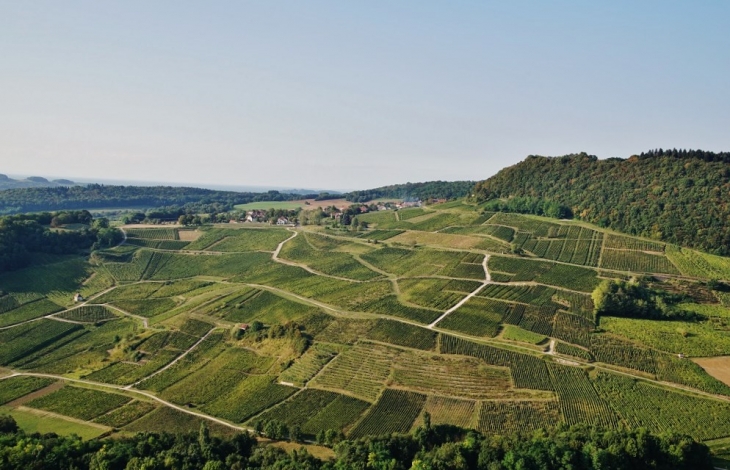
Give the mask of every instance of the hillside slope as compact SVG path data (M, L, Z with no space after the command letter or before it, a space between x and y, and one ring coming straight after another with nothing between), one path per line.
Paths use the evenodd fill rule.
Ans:
M27 188L43 188L48 187L71 186L77 184L72 181L64 179L50 180L42 177L32 176L22 180L11 178L4 174L0 174L0 190Z
M480 200L515 197L528 197L570 206L576 218L630 234L644 236L725 255L730 254L730 208L727 195L730 188L730 153L717 153L698 151L656 150L626 159L613 158L604 160L584 153L555 157L530 156L521 163L504 169L494 176L478 183L475 188L476 197Z

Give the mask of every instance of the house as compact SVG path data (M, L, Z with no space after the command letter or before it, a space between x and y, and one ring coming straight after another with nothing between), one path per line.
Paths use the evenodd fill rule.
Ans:
M286 225L290 224L289 220L287 218L283 217L279 217L276 223L276 225Z
M82 302L85 300L81 294L79 293L77 293L73 296L73 300L75 303Z
M243 323L241 324L240 325L240 330L243 332L247 331L248 327L249 329L249 324Z

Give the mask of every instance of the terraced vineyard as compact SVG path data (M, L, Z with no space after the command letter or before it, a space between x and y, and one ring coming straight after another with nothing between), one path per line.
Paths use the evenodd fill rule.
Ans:
M309 439L334 429L352 437L411 431L429 412L433 424L452 424L494 434L585 422L612 429L627 426L686 433L703 440L730 437L730 387L718 366L707 372L690 358L710 356L719 361L730 354L728 294L717 280L730 280L730 263L727 259L645 239L609 233L588 225L506 213L484 213L475 205L451 203L446 205L357 215L371 229L349 232L335 227L260 228L202 227L194 232L171 228L128 228L126 245L94 252L90 260L50 256L11 276L0 274L0 367L0 405L52 413L60 419L82 420L111 433L175 429L196 431L204 418L220 433L276 422L298 429ZM669 321L596 315L592 292L604 279L630 279L637 275L647 276L647 285L677 301L674 307L697 315ZM72 301L78 291L86 298L80 306Z

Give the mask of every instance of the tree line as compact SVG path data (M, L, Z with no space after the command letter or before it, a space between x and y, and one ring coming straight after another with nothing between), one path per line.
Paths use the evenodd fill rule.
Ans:
M390 198L406 200L447 199L453 199L463 197L470 195L475 183L474 181L430 181L432 182L410 183L393 185L367 190L354 191L344 194L347 201L363 203L381 198Z
M658 149L625 159L613 158L602 160L584 153L555 157L530 156L520 163L501 171L496 175L475 185L474 194L477 201L504 200L508 205L511 198L525 198L552 203L568 208L575 218L630 234L696 248L715 254L730 255L730 206L727 202L727 194L730 189L730 154L709 152L698 150L668 150Z
M317 193L308 195L283 193L274 190L260 193L246 192L220 191L188 187L157 186L153 187L137 186L122 186L91 184L84 186L35 188L12 189L0 191L0 214L9 214L39 211L112 208L117 207L146 207L155 208L169 206L185 206L189 204L208 205L217 205L220 210L231 210L234 205L262 201L285 201L316 197Z
M475 183L470 181L447 182L443 181L420 183L410 183L342 194L325 192L308 194L287 193L274 190L259 193L249 192L220 191L189 187L147 186L120 186L95 184L72 186L23 188L0 190L0 214L13 214L26 212L134 207L156 208L164 212L179 212L173 219L184 214L221 212L233 210L234 205L265 201L270 202L300 200L305 199L324 200L344 198L352 202L365 202L380 198L417 199L450 199L468 196Z
M140 433L132 437L84 441L75 436L61 437L54 434L27 434L19 430L13 418L0 416L0 468L11 470L72 470L139 470L188 469L221 470L256 469L287 470L364 470L368 469L407 470L510 470L527 469L616 470L631 469L704 470L713 468L709 448L687 437L667 434L653 435L645 430L602 430L583 426L559 427L552 431L536 431L530 434L518 434L489 436L451 426L431 426L429 417L413 434L376 437L340 441L334 445L335 458L325 461L314 457L303 448L288 452L272 445L261 445L254 436L244 432L225 438L213 436L203 423L198 433L172 434Z
M26 267L32 262L32 253L65 254L73 254L85 250L114 246L122 240L123 236L119 230L110 228L106 219L94 219L89 212L84 210L54 213L25 214L0 217L0 272L11 271ZM58 229L68 224L80 224L83 228L71 230Z

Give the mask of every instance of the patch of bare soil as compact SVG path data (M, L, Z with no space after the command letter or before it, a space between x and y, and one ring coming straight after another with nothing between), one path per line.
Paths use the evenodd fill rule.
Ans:
M58 381L48 386L31 393L12 401L7 403L6 406L17 407L29 402L37 398L47 395L56 391L64 387L64 381Z
M198 230L178 230L179 238L182 241L189 241L189 242L197 240L202 234L202 232Z
M720 357L699 358L693 359L699 365L709 374L724 383L730 386L730 356L718 356Z
M310 199L301 201L304 206L303 208L306 210L317 208L322 208L334 206L338 208L346 208L353 204L353 203L344 199L338 199L315 201L314 199Z

